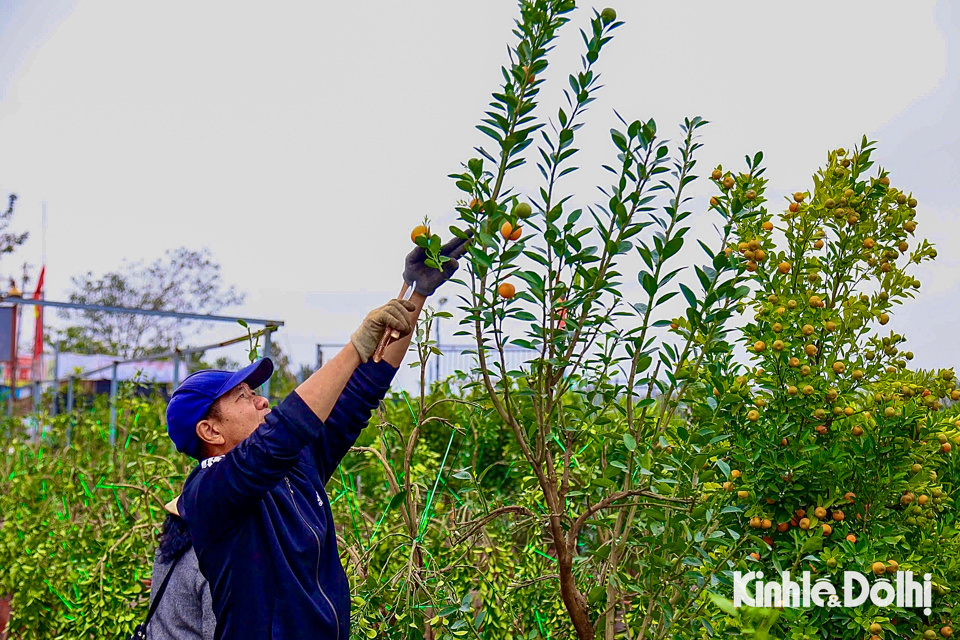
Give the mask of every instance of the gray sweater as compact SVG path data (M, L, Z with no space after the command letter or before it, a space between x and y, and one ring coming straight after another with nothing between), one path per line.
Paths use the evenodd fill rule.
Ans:
M191 545L177 563L163 596L147 628L147 640L213 640L216 621L212 608L211 594L208 583L201 573L194 550ZM151 595L151 604L172 563L162 563L158 554L153 565Z

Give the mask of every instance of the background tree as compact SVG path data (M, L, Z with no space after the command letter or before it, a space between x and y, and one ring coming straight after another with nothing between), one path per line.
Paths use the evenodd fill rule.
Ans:
M19 234L8 231L12 218L17 198L16 194L10 194L8 200L8 207L5 212L0 213L0 255L12 253L18 247L26 241L29 235L26 231Z
M278 401L295 389L298 384L297 371L295 371L288 355L284 353L277 342L273 342L271 346L271 352L270 357L274 364L274 372L271 379L271 397ZM298 369L302 370L305 368L302 364ZM313 373L311 369L307 374Z
M197 251L182 247L167 252L164 257L147 264L141 261L125 263L120 269L96 276L91 272L72 278L73 289L67 297L70 302L86 304L210 314L243 302L246 295L223 283L220 265L214 261L208 249ZM60 342L63 350L77 353L117 355L128 358L152 355L171 350L183 344L185 336L200 329L197 322L162 317L89 311L66 311L62 313L74 323L56 333L51 342Z
M244 365L229 356L219 355L212 360L206 360L207 352L205 351L194 355L188 364L191 371L203 369L237 370Z
M271 347L270 357L274 365L274 370L271 380L271 398L275 401L279 401L295 389L300 380L313 373L313 369L307 365L302 365L295 371L288 355L284 353L279 344L272 342ZM217 350L200 352L189 362L190 372L202 369L237 370L249 363L245 360L240 362L222 354ZM258 350L260 356L264 355L263 348L261 340Z
M29 233L25 232L19 234L8 231L13 215L17 198L17 194L10 194L8 197L8 208L0 214L0 256L12 253L15 249L23 244L27 240ZM26 278L25 271L27 265L24 265L24 275L21 283L21 287L26 287ZM9 278L10 287L15 286L15 280L12 274Z

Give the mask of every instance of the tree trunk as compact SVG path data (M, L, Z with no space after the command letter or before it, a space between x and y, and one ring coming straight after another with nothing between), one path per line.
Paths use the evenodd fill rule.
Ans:
M590 621L587 601L577 587L572 570L572 562L573 554L570 548L562 543L557 546L559 575L561 596L577 634L578 640L594 640L594 627Z

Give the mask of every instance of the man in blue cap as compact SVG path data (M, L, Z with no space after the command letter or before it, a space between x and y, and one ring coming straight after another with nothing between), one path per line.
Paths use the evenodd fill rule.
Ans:
M349 640L350 590L339 556L333 519L324 486L368 422L371 412L385 395L409 345L413 327L426 299L457 270L457 260L466 250L466 240L455 239L440 251L450 259L441 270L426 267L424 250L418 247L407 256L403 280L417 285L410 301L396 299L368 313L349 344L273 408L254 391L270 377L274 367L269 359L258 360L237 372L206 370L193 373L175 391L167 409L168 432L178 450L201 461L186 480L177 508L188 525L203 575L209 583L216 620L215 638L227 640ZM387 347L379 364L370 359L386 329L399 331L401 338Z

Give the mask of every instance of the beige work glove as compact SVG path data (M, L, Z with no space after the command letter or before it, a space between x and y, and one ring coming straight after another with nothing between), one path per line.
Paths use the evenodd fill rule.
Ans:
M399 332L401 338L410 334L413 329L410 315L416 308L414 304L408 300L392 299L386 304L369 312L360 326L351 336L351 342L359 354L362 362L366 363L374 353L385 331L388 327Z

